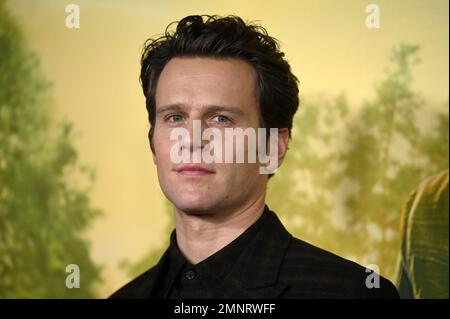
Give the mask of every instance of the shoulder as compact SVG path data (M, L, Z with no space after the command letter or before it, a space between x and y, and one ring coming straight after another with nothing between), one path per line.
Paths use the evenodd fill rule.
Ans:
M395 287L391 282L368 269L352 261L348 260L296 238L293 237L286 252L280 271L279 280L287 284L287 288L283 296L288 298L398 298L398 294Z
M143 298L147 298L150 294L149 289L152 285L152 281L153 281L155 277L155 273L158 265L154 266L134 279L129 282L112 294L109 298L112 299L124 299Z

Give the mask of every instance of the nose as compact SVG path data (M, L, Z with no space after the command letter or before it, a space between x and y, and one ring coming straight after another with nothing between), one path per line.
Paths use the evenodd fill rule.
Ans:
M188 148L190 152L194 155L202 151L205 146L207 145L208 141L202 139L203 130L207 125L201 121L203 120L198 119L194 119L188 122L186 129L188 130L188 138L183 140L182 147L184 148Z

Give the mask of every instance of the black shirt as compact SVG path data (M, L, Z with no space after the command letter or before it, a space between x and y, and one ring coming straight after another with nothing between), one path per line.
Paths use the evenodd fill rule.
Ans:
M366 268L293 237L284 227L275 213L266 206L261 217L241 235L224 248L196 265L189 264L176 246L175 232L172 233L170 246L156 265L127 284L113 294L111 298L224 298L266 299L285 298L291 299L310 298L399 298L398 293L392 283L380 276L379 285L375 288L367 285L368 272Z
M184 256L179 249L176 240L176 230L172 231L168 255L168 267L172 270L167 273L162 282L163 289L169 292L167 297L176 299L203 298L213 298L216 294L217 289L220 289L220 285L223 280L228 280L232 270L244 248L256 234L260 226L264 221L268 213L266 207L261 217L252 225L239 236L223 248L199 263L192 265Z

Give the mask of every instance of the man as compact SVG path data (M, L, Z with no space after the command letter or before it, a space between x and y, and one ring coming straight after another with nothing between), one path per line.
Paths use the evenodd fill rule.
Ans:
M367 284L368 273L365 268L292 237L265 204L266 186L273 170L266 170L269 161L249 161L250 156L267 148L280 166L287 151L294 115L299 105L297 81L276 42L262 27L245 23L239 17L189 16L179 22L175 32L147 42L142 58L141 80L150 122L149 140L161 187L165 195L173 205L176 228L172 233L170 245L158 264L114 293L112 298L398 298L395 286L382 277L375 288ZM247 161L222 161L220 155L213 162L193 160L194 155L203 155L206 149L214 149L214 156L223 151L217 146L229 129L252 129L261 133L260 128L265 128L258 138L271 136L271 143L258 143L258 147L248 141L234 150L248 154ZM196 142L194 138L173 139L174 130L186 130L191 138L196 136L199 125L222 135ZM190 157L188 162L175 159L180 151Z
M404 205L401 220L401 250L397 273L398 290L402 298L416 298L449 299L449 293L449 175L448 168L434 176L428 177L412 191Z

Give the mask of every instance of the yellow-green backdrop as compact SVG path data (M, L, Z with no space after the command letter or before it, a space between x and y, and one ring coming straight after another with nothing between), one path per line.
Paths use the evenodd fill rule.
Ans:
M411 88L428 101L416 121L425 131L430 125L427 116L433 112L445 111L448 100L448 1L420 1L416 0L376 1L380 9L380 29L370 29L365 26L366 6L373 1L356 0L342 1L325 0L317 1L234 1L173 1L126 1L112 0L96 1L12 0L6 2L5 6L22 31L28 48L36 53L41 62L40 67L46 79L52 83L49 93L54 119L66 119L73 124L75 135L74 142L81 162L93 167L96 172L95 184L90 194L92 205L104 213L94 220L82 234L90 243L90 257L101 266L102 282L96 286L96 296L105 297L131 278L123 266L124 262L136 263L151 251L160 249L167 240L167 232L170 221L164 198L159 187L147 140L148 123L144 100L138 80L140 51L146 38L162 33L169 23L191 14L239 15L246 20L257 21L267 29L269 34L277 38L300 81L300 100L322 109L342 93L346 96L345 104L355 113L365 102L375 99L377 85L385 79L391 62L389 58L393 49L403 43L421 46L417 55L421 61L413 68ZM65 8L71 2L80 7L80 29L68 29L65 24L66 15ZM290 212L280 212L287 227L302 239L300 225L306 221ZM276 208L287 210L274 198L297 185L287 185L275 192L270 188L284 186L274 176L273 186L269 186L269 202ZM316 240L309 234L306 239L327 246L327 230L317 233ZM369 264L371 259L348 253L345 257ZM299 185L308 185L307 174L299 174L295 179ZM325 217L339 220L342 213L337 209L334 215ZM303 125L300 111L295 125ZM345 204L335 199L335 206L344 208ZM392 268L386 275L394 280ZM344 132L349 126L337 124ZM332 144L336 148L346 148L341 144ZM345 254L345 250L333 249L338 253ZM435 173L447 167L437 167ZM293 137L303 138L300 132Z

